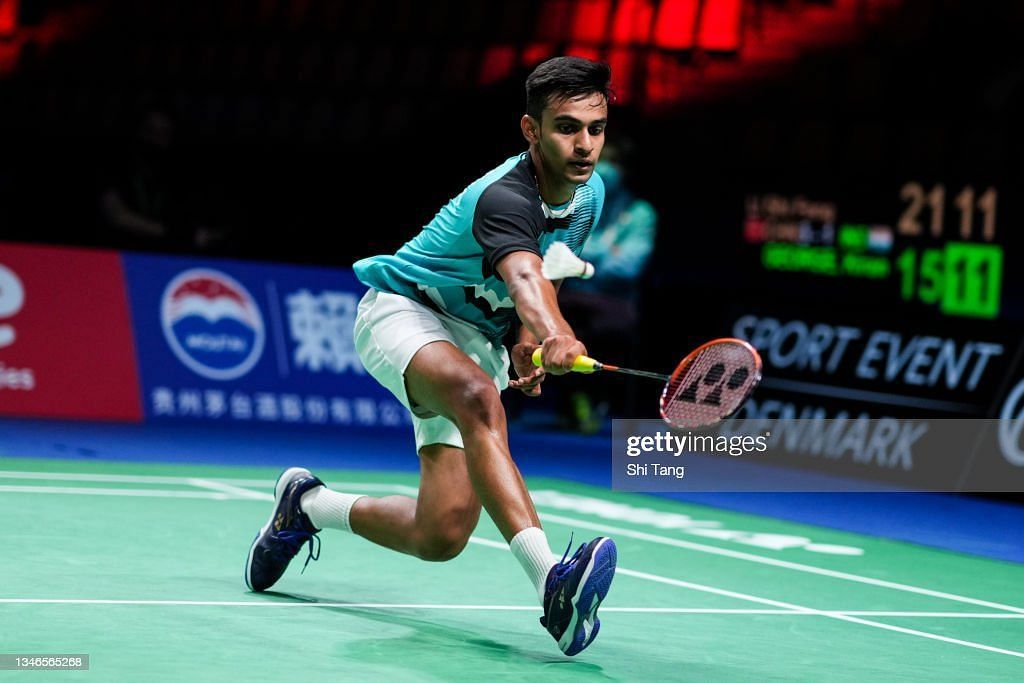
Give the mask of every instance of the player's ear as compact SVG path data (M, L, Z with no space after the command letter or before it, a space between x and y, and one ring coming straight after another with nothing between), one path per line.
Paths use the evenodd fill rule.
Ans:
M527 141L531 144L539 143L540 133L540 126L538 121L528 114L524 114L521 120L521 129L523 134Z

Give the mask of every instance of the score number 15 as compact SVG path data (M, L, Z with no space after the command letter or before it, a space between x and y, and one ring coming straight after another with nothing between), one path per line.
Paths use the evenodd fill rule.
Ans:
M959 242L949 242L942 248L922 249L919 258L917 249L911 247L904 250L896 261L901 277L901 293L904 300L916 299L927 304L939 304L940 311L947 315L992 318L998 317L1000 305L1003 256L1002 247L997 245Z

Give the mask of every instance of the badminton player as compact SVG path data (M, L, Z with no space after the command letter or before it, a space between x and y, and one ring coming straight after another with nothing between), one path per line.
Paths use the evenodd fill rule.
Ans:
M309 543L309 559L313 559L313 536L325 527L351 532L380 545L430 561L448 561L462 552L477 524L482 506L494 521L535 590L543 609L542 623L565 654L574 655L586 648L599 632L596 610L608 591L616 567L616 548L612 539L600 537L581 545L572 557L555 558L520 473L509 451L505 413L498 393L508 386L538 396L545 373L564 374L586 350L558 309L555 284L541 276L542 255L551 241L563 241L578 254L601 214L604 187L594 168L603 148L608 110L610 71L606 65L580 58L558 57L540 64L526 80L527 107L520 126L529 147L479 178L443 207L423 230L394 254L365 259L353 265L357 277L370 288L359 305L354 331L356 347L367 370L411 411L421 472L418 498L395 496L376 498L330 489L306 469L290 468L277 480L273 513L254 541L247 560L246 583L257 592L273 586L304 543ZM521 325L511 356L518 378L509 382L510 357L501 341L516 322ZM535 369L530 356L542 341L544 366Z

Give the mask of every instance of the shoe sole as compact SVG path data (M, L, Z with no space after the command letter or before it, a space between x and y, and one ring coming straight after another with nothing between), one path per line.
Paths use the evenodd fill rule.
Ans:
M597 618L597 610L607 594L614 576L617 560L617 550L613 540L605 537L593 551L576 593L571 602L573 609L573 617L558 644L563 653L572 656L584 650L596 637L600 629L600 622Z
M276 516L280 503L288 482L296 475L300 473L311 474L306 468L294 467L286 470L281 474L275 484L274 506L267 522L256 535L250 547L244 571L244 579L247 586L251 591L260 592L252 586L251 579L252 559L259 540L271 527Z

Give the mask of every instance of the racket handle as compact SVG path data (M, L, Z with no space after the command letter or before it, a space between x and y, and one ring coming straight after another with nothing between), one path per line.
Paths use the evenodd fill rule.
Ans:
M594 359L580 354L575 360L572 368L572 372L587 374L592 373L600 369L600 364ZM542 352L542 348L538 347L534 352L532 356L533 364L538 367L543 366Z

